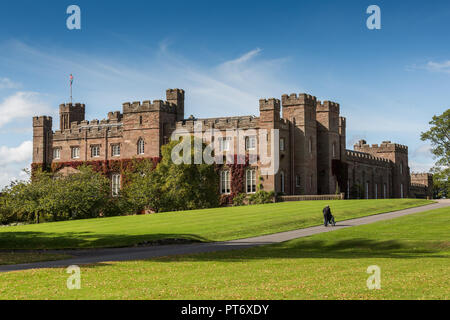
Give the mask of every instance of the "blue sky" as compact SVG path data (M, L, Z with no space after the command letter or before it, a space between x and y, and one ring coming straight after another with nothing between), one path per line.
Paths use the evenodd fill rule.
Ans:
M110 110L121 110L122 102L163 99L166 88L182 88L186 90L186 113L201 117L258 114L258 98L280 97L285 93L310 93L322 100L332 100L341 103L341 114L347 117L347 147L362 137L372 144L390 140L409 146L410 166L413 171L427 170L433 163L428 145L420 140L420 132L426 130L431 117L449 108L450 86L450 3L446 1L264 1L120 1L16 1L0 2L0 187L6 185L11 179L24 177L19 171L31 162L32 116L45 114L54 116L54 130L58 125L57 113L59 104L69 100L68 78L70 73L74 74L74 100L87 104L87 119L103 119ZM82 30L68 30L66 26L66 8L74 3L81 8ZM366 26L366 8L373 3L381 8L381 30L369 30Z

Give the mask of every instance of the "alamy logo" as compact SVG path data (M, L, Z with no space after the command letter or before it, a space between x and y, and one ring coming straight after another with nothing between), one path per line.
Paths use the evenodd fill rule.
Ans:
M81 10L79 6L75 5L71 5L67 8L66 13L71 15L66 19L66 25L69 30L80 30L81 28Z
M178 129L174 131L171 137L171 141L180 141L172 150L171 157L174 164L214 164L236 164L246 164L246 160L251 165L259 164L262 175L273 175L277 173L279 168L279 129L268 130L262 129L257 130L253 129L243 130L244 129L226 130L225 134L216 128L203 131L201 120L194 123L194 132L184 129ZM191 155L192 145L194 144L193 160ZM204 149L203 144L207 144Z
M66 273L71 274L68 278L66 284L68 289L70 290L77 289L77 290L81 289L81 272L80 267L75 265L71 265L66 269Z
M366 284L369 290L377 289L381 289L381 270L379 266L375 265L372 265L368 267L366 273L371 274L367 280Z
M368 29L371 30L377 29L377 30L381 29L381 10L379 6L375 5L371 5L367 8L366 12L367 14L371 14L367 19L366 24Z

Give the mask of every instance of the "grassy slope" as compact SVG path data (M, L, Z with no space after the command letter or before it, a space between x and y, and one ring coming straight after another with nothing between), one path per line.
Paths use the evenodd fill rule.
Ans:
M149 299L450 299L449 275L450 265L450 207L390 220L317 235L270 246L234 251L181 256L142 261L107 263L82 267L82 290L69 290L65 287L67 276L64 269L33 270L2 274L0 284L0 299ZM369 265L378 265L381 269L381 290L368 290L366 286L367 277L366 270Z
M175 238L194 239L202 241L216 241L242 238L285 231L322 224L322 208L329 203L337 221L358 217L398 210L430 203L430 201L410 199L382 200L311 201L278 203L274 204L187 211L188 212L165 213L153 215L118 217L48 223L37 225L30 225L4 228L0 228L0 249L51 249L129 246L137 243L159 239Z

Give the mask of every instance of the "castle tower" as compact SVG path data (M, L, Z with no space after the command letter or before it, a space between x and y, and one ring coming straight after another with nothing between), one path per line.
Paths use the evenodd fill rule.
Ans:
M279 99L272 98L268 99L260 99L259 102L260 118L259 125L259 129L267 130L268 138L267 147L268 145L267 155L271 157L271 147L272 140L271 129L279 129L280 116L280 112L281 108ZM279 171L277 174L270 176L264 177L264 188L271 190L276 190L280 192L281 188L279 179L276 178L280 175ZM272 156L272 161L279 161L279 159L274 159Z
M50 163L51 159L52 141L52 117L44 116L38 117L33 117L33 164L41 164L45 166Z
M391 197L396 198L406 198L409 196L410 176L410 170L408 166L408 146L397 144L390 141L383 141L379 146L376 144L369 146L364 139L357 142L359 143L354 145L354 150L368 153L374 156L390 160L393 164L391 179L391 187L389 188L391 191Z
M318 185L318 194L334 194L337 190L338 186L341 189L344 187L342 181L340 186L338 185L337 176L332 173L332 161L341 161L341 141L340 132L341 128L339 115L340 111L340 107L337 103L326 101L322 104L318 100L316 111L318 148L317 155Z
M185 91L181 89L170 89L166 90L166 100L170 103L172 103L176 105L176 112L177 116L176 120L179 121L184 120L184 109Z
M291 165L291 172L290 179L296 179L295 187L296 186L295 194L317 194L317 136L316 113L316 106L317 102L316 97L306 94L282 95L283 118L290 123L290 136L289 141L290 153L292 158Z
M60 117L60 130L62 131L70 129L70 126L72 122L76 122L78 123L84 120L85 120L85 104L76 103L74 106L71 102L66 104L61 104L59 109Z
M132 103L128 102L123 104L123 154L125 158L142 157L160 157L161 153L161 146L168 142L180 111L179 109L180 105L184 105L184 91L177 89L173 90L169 89L170 93L175 90L178 104L174 104L174 100L168 101L156 100L152 101L134 102ZM139 148L139 143L143 144L143 148ZM174 96L168 96L174 99Z

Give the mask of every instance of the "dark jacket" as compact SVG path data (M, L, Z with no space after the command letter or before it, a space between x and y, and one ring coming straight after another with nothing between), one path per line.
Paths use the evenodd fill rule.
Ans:
M326 218L330 219L331 217L331 211L329 207L325 207L323 210L323 214L324 218Z

